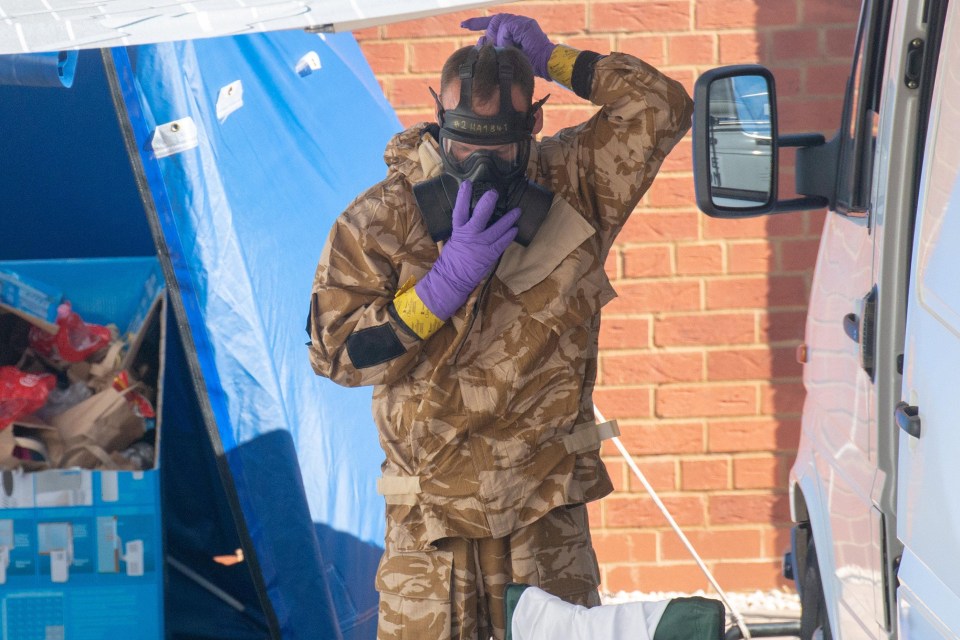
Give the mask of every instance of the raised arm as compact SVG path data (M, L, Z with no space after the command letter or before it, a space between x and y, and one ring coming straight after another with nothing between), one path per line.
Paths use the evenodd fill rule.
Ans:
M588 52L578 52L572 67L570 83L575 92L602 108L592 117L580 125L563 130L543 142L544 156L550 171L565 176L582 213L596 226L604 247L608 248L643 195L651 185L665 158L691 126L692 102L683 86L636 57L620 53L601 56Z
M484 32L477 43L517 47L526 53L537 77L556 82L602 108L596 115L581 125L567 129L543 141L544 158L552 175L567 177L562 182L571 187L565 195L595 225L607 248L653 180L667 154L690 128L693 103L682 85L638 58L623 53L599 54L552 43L533 18L509 14L498 14L493 16L468 19L461 24L464 28Z

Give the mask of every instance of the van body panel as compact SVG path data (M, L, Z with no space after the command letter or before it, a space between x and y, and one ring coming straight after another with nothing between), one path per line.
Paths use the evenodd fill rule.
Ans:
M873 285L872 265L873 241L867 218L853 218L830 212L826 219L814 277L806 328L808 361L804 369L804 380L807 393L803 414L801 450L809 448L808 458L814 462L805 472L816 475L822 495L816 507L809 504L814 533L823 579L834 587L824 587L828 602L837 602L836 630L841 637L862 637L866 627L872 629L876 615L874 591L881 582L879 561L870 555L872 491L876 467L874 456L876 435L871 413L872 381L860 364L860 343L844 331L844 317L848 314L860 315L863 311L863 300ZM818 520L828 520L828 527L817 527Z
M960 498L956 495L960 484L960 409L957 397L960 378L956 369L960 360L960 270L957 259L960 242L960 132L956 124L960 115L960 79L954 62L960 58L960 13L955 2L949 8L931 110L914 241L904 355L904 382L900 400L919 409L920 437L900 433L898 514L898 536L906 547L900 574L910 577L909 596L901 594L899 599L919 598L937 620L958 619L947 627L960 633Z
M958 637L957 631L960 627L960 600L948 587L938 580L933 569L927 566L908 550L904 554L902 567L899 575L901 584L897 592L899 640L921 640L954 639Z

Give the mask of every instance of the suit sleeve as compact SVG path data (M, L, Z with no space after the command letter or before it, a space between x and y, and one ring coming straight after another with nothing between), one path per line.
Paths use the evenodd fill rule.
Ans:
M650 186L665 158L690 127L693 103L682 85L641 60L627 54L614 53L604 56L585 51L580 53L570 68L569 84L575 92L602 108L585 123L561 131L542 143L552 173L566 174L565 182L573 186L570 197L578 202L581 210L595 226L607 250L640 199Z
M424 340L401 319L393 302L398 293L405 290L399 280L399 267L411 254L407 232L398 213L401 200L382 187L372 190L355 201L336 221L325 244L314 278L307 326L310 336L309 350L311 365L316 373L344 386L378 385L388 383L402 376L418 361Z

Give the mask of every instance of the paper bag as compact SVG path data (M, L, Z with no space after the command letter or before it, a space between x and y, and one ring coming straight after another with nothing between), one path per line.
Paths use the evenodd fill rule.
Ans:
M116 465L109 454L125 449L145 434L144 420L134 412L132 403L128 402L125 395L140 385L134 385L121 391L108 387L51 419L51 423L57 428L63 443L63 454L61 459L52 461L57 467L64 468L74 466L89 468L112 468Z
M31 421L30 425L16 423L0 431L0 470L11 470L22 469L28 471L38 471L50 468L50 461L53 455L59 456L61 452L59 435L54 428L44 424L32 416L25 418ZM15 455L15 451L18 447L26 453L31 454L28 460Z
M20 468L22 461L14 455L14 450L16 446L16 439L14 435L12 425L0 430L0 470L11 470Z

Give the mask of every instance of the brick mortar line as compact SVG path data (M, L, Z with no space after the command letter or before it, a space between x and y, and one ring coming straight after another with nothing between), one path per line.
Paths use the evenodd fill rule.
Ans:
M706 351L712 352L716 350L727 350L734 348L741 351L746 350L758 351L764 346L770 343L756 338L750 342L744 342L726 341L697 344L689 344L663 345L655 344L650 347L626 347L610 346L600 349L609 354L628 356L633 355L666 354L675 353L692 353Z
M773 421L796 420L801 418L801 413L762 413L748 414L683 416L665 417L655 415L648 417L636 418L632 417L617 418L618 423L621 428L650 426L654 424L662 424L665 420L671 426L678 426L682 424L686 427L685 421L699 421L710 420L723 423L735 422L739 420L766 419ZM710 451L710 444L704 444L705 448L698 451ZM779 449L773 450L787 452L796 450L792 449ZM728 448L713 453L729 453ZM756 449L756 451L765 451L769 449ZM751 451L747 449L737 449L743 451ZM676 454L664 454L668 455L678 455Z
M672 429L684 427L697 427L702 431L710 431L712 427L734 423L746 426L754 422L764 422L775 423L780 421L769 415L757 415L755 416L683 416L665 419L668 424L664 424L664 419L653 416L647 416L627 418L616 418L618 424L622 427L660 427L664 429ZM728 455L753 451L767 451L765 448L755 449L746 449L738 448L733 450L727 449L711 451L707 453ZM703 450L696 451L684 451L679 454L675 453L651 453L643 454L644 457L687 455L703 455ZM796 451L796 445L774 449L769 449L769 451ZM609 454L604 454L604 457L619 458L612 450ZM780 428L781 425L768 424L772 428Z
M601 348L605 355L612 358L627 358L639 356L653 356L688 355L700 353L717 354L723 354L733 351L752 351L759 356L762 346L752 349L748 348L755 345L762 345L767 343L731 343L727 344L706 344L703 349L696 349L692 347L681 347L677 349L663 348L652 349L632 348ZM802 375L792 375L775 378L780 381L788 379L802 382ZM756 380L762 382L770 379L757 377ZM741 381L751 381L755 378L746 378ZM791 347L783 347L782 350L787 350ZM603 388L610 388L605 384ZM654 384L664 384L659 382Z
M686 498L690 501L695 501L706 508L709 498L737 498L741 499L760 498L771 498L779 500L790 495L786 489L773 490L767 489L744 488L746 489L700 490L696 489L688 490L657 491L659 497L667 501L675 499ZM635 504L634 494L639 495L645 495L643 491L629 492L621 490L610 494L601 499L608 504L620 502ZM725 524L732 526L746 525L755 526L763 525L765 521L742 523L712 523L707 520L700 524L686 526L694 526L702 528L712 528L716 525ZM663 527L669 526L664 522Z
M744 307L724 307L708 309L704 303L697 309L688 310L689 314L696 314L698 310L707 311L747 312L752 311L767 311L776 312L799 311L806 311L808 308L808 303L800 303L793 305L788 305ZM641 280L633 281L628 281L620 280L620 284L634 284ZM646 314L651 312L644 310L636 312L640 314Z
M722 449L718 451L706 449L700 449L675 453L641 454L637 454L639 457L657 462L669 462L683 456L706 456L715 457L741 455L752 456L764 453L769 453L775 456L792 454L797 451L796 447L772 449L757 445L757 449L738 448L735 452L728 449ZM664 427L663 424L639 423L635 420L622 418L617 421L623 430L633 427L653 427L657 426ZM622 461L619 456L610 453L606 453L601 456L605 461ZM710 427L716 425L707 425L706 430L710 432ZM690 425L674 425L678 426L692 426ZM666 430L672 428L668 426Z
M676 566L680 566L689 564L695 566L693 558L685 559L680 559L674 558L664 559L662 553L657 553L659 559L649 560L621 561L606 561L601 564L611 568L617 567L642 565L651 566L667 565ZM748 561L749 562L766 563L776 561L782 561L783 556L781 552L775 555L769 556L739 556L732 559L738 562ZM714 556L704 560L707 562L723 563L728 559ZM672 529L667 528L662 530L658 529L657 532L672 532ZM616 527L611 529L616 532L622 528ZM646 532L653 532L647 529L642 529ZM593 524L590 530L594 530ZM750 528L746 526L743 528Z
M699 458L703 461L722 459L728 457L741 456L745 459L757 457L761 454L768 454L772 457L780 459L796 453L795 449L774 450L770 449L758 449L753 451L749 450L738 451L734 453L725 451L713 453L701 451L697 452L670 454L659 454L655 456L648 456L634 455L640 466L645 462L656 463L675 462L679 463L689 458ZM623 462L622 458L605 455L600 458L606 463ZM617 492L621 493L643 493L642 486L633 491L622 489ZM757 490L754 488L745 487L732 489L722 489L726 491L740 491ZM689 489L687 490L674 488L669 491L693 492L706 490ZM781 488L777 486L765 488L765 491Z
M766 418L777 421L792 420L796 420L801 418L802 414L799 412L792 413L788 412L782 412L766 413L759 412L750 414L721 414L686 416L663 416L655 415L649 418L617 418L620 427L641 426L645 425L637 423L644 420L648 421L655 420L661 422L666 421L674 424L679 420L689 419L696 420L715 420L723 422L761 418Z
M728 268L724 271L677 273L670 274L685 278L701 278L705 280L709 279L734 277L745 278L760 276L775 277L790 274L799 274L806 275L814 265L812 264L792 269L788 268L766 269L758 268L747 271L733 271ZM680 246L675 243L667 242L637 242L627 245L613 245L619 248L630 251L640 251L644 249L679 248ZM645 279L664 278L670 276L653 276L637 275L635 276L627 276L621 279L631 280L639 278ZM803 241L808 239L798 236L789 236L784 240L788 241L792 240Z
M780 454L766 450L753 452L742 452L735 455L740 456L734 459L733 454L725 453L709 454L705 453L675 454L676 462L735 462L739 460L771 459L778 460L786 458L791 452L786 450ZM662 491L681 492L685 495L689 495L695 492L713 493L723 491L729 491L742 492L758 490L767 491L777 489L779 485L764 487L741 487L709 489L698 489L694 488L686 489L666 488L658 489L658 493ZM633 456L643 472L642 464L661 464L675 461L658 458L653 459L639 456ZM620 489L615 493L622 494L644 494L643 486L632 489ZM617 462L616 458L602 457L605 463ZM769 456L760 455L769 453Z
M786 489L775 487L742 487L744 488L678 489L657 489L657 494L664 499L688 497L693 498L702 497L706 498L715 497L748 497L771 496L777 497L790 495ZM616 496L645 495L646 493L643 487L638 487L637 490L618 490L603 499ZM703 461L709 461L713 459L708 456Z

